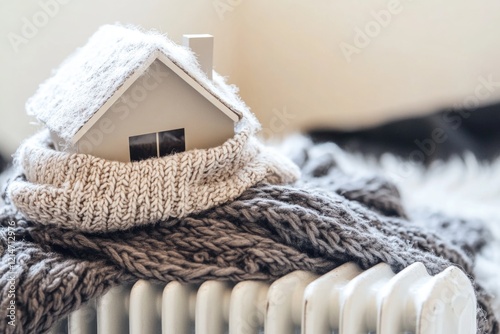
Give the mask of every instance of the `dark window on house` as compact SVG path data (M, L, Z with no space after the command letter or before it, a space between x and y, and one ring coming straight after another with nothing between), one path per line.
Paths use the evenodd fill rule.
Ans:
M139 161L147 159L153 157L157 157L157 144L156 133L147 134L129 137L130 161Z
M185 138L184 129L175 129L177 130L164 131L158 133L159 149L159 156L164 156L185 151Z
M153 133L129 137L130 161L139 161L155 157L164 156L185 151L185 134L184 129L174 129L176 130L165 131L158 133Z

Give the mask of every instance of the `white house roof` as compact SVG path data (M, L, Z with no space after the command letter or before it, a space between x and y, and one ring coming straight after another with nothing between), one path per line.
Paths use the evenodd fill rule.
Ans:
M29 99L26 105L28 114L34 116L68 143L79 131L131 77L138 77L138 73L143 73L155 58L164 59L164 63L170 61L186 74L191 80L205 89L212 99L236 115L236 119L247 118L254 125L258 123L247 107L237 94L237 88L226 84L223 78L214 72L212 82L201 70L192 52L186 48L178 45L156 31L144 32L136 28L117 25L107 25L101 27L89 40L85 46L79 49L56 69L51 77L42 84L33 97Z

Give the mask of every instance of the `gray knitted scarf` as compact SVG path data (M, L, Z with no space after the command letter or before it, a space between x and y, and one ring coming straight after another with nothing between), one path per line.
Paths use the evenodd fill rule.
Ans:
M277 185L261 182L245 191L237 199L202 212L121 231L102 233L85 232L25 220L8 201L0 210L0 308L3 312L0 323L0 333L44 333L57 321L93 298L101 296L112 286L142 279L165 282L171 281L198 282L209 279L238 281L251 279L273 280L295 270L306 270L321 274L352 260L365 269L384 261L397 272L417 261L424 263L430 273L437 274L452 264L459 266L471 277L478 296L478 333L498 333L499 325L493 314L489 295L473 280L474 257L488 239L489 233L481 222L449 218L435 213L405 212L398 191L394 185L379 177L355 178L339 168L331 151L311 159L308 146L293 156L303 172L302 180L292 185ZM12 278L15 282L16 313L17 319L16 327L9 326L5 314L11 300L8 296ZM15 241L9 240L9 236L15 236Z

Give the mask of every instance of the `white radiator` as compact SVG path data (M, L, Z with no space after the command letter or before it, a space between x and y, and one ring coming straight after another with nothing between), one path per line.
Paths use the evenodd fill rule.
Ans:
M75 334L97 333L102 334L153 334L157 333L182 334L192 333L201 334L251 334L256 333L289 334L293 333L314 334L359 334L363 333L394 334L476 334L476 300L473 288L467 276L458 268L450 267L436 276L429 276L422 263L415 263L395 276L387 264L380 264L363 272L356 264L348 263L322 276L318 276L307 272L297 271L283 277L270 284L256 281L244 281L235 285L217 281L207 281L200 285L183 284L176 282L158 285L142 280L130 287L120 286L112 289L101 298L73 313L50 332L54 334L66 333Z

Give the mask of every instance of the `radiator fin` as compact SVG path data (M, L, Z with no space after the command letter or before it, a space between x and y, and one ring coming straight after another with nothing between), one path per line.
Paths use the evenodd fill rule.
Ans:
M435 276L430 276L422 263L416 263L395 275L387 264L379 264L363 272L355 263L347 263L320 277L309 272L297 271L280 278L271 284L257 281L245 281L235 284L219 281L206 281L200 285L175 282L162 285L140 280L132 286L116 286L96 302L92 301L56 325L50 333L57 334L255 334L261 333L284 334L296 333L309 334L352 334L366 333L389 334L476 334L476 298L471 282L461 270L452 266Z

